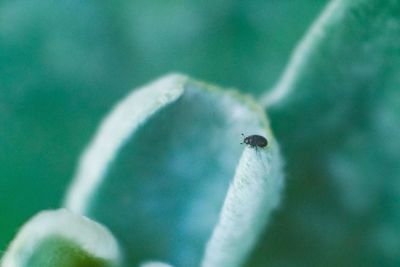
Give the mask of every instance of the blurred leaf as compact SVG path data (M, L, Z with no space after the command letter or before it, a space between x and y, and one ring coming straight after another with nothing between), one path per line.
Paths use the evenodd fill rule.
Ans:
M164 263L160 262L156 262L150 261L152 262L146 262L140 265L140 267L172 267L171 265Z
M270 188L261 190L267 194L254 194L253 202L243 201L242 197L232 202L232 196L228 196L229 202L241 213L246 206L252 215L244 221L249 220L248 226L254 225L254 229L243 227L243 233L249 233L241 253L244 257L254 241L260 228L264 225L268 214L278 202L280 190L279 159L277 144L270 131L264 113L250 98L244 97L233 91L227 91L189 79L180 75L168 75L144 87L137 89L116 105L113 111L105 118L93 140L84 153L77 173L66 199L66 206L74 211L85 214L107 225L115 234L120 242L127 258L129 266L135 266L150 259L156 259L171 263L175 266L199 266L205 245L216 223L231 179L242 152L241 132L266 135L271 144L265 153L249 156L252 152L247 152L244 162L245 166L239 167L237 179L242 180L242 194L247 194L246 184L253 178L260 185L270 185ZM271 168L271 181L261 183ZM270 169L258 171L262 162ZM259 156L268 157L260 161L250 158ZM225 219L223 210L221 220Z
M267 109L271 116L273 129L280 139L287 162L289 181L285 205L265 239L264 245L259 248L258 255L274 266L400 266L400 260L400 179L400 141L400 92L398 87L400 82L400 2L371 0L339 1L334 0L306 38L308 47L300 45L274 93L266 96ZM275 98L279 89L283 93L281 97ZM263 266L255 262L250 266Z
M51 211L41 212L24 225L10 246L1 262L1 267L105 267L118 266L119 258L119 253L117 244L111 234L107 229L100 225L83 217L73 214L66 210Z

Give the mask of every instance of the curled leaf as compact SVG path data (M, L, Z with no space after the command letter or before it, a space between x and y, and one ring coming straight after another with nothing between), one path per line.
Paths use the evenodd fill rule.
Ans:
M279 137L286 159L290 182L287 186L286 208L282 211L280 218L271 228L276 235L268 235L265 239L265 245L259 248L258 256L268 262L277 262L284 265L309 266L400 266L400 219L398 215L400 208L399 164L400 154L400 144L398 137L400 133L400 95L399 91L400 63L400 1L356 0L335 0L330 2L326 10L307 35L294 54L284 75L273 91L265 95L265 103L275 132ZM272 253L265 254L266 249Z
M62 210L41 212L25 224L11 244L1 262L1 267L68 267L72 266L77 267L109 267L118 266L120 259L118 245L110 232L103 226L79 215L76 215L66 210Z
M78 170L66 198L65 205L75 211L89 216L105 224L115 233L122 245L129 265L137 265L150 259L158 259L176 266L199 266L207 241L211 235L218 219L230 181L233 176L243 150L241 133L263 135L270 141L271 147L266 149L273 151L278 160L277 143L269 129L267 120L261 108L252 100L234 91L225 90L196 81L184 76L175 74L166 76L144 87L137 89L118 104L102 123L96 135L83 154ZM258 205L254 213L264 214L263 205ZM245 247L243 255L247 253L249 247Z
M272 145L271 149L253 148L246 148L242 156L236 171L235 176L229 189L223 206L218 224L215 228L212 236L207 245L206 253L201 266L208 267L228 266L233 267L242 265L261 232L271 212L278 205L283 184L283 180L280 160L276 145Z

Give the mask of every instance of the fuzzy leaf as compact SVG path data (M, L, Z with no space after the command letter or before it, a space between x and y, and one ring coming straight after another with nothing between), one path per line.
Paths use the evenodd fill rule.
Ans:
M272 234L266 237L264 246L259 246L258 255L274 265L317 266L400 266L400 216L400 168L398 162L400 158L400 90L400 1L359 0L355 1L334 0L299 46L282 78L273 92L264 98L267 109L271 115L272 125L282 143L283 152L287 158L289 181L286 207L272 228Z
M268 156L279 162L279 154L276 142L269 129L268 123L262 110L250 98L244 97L233 91L224 90L195 81L180 75L169 75L153 83L138 89L121 101L103 121L95 137L84 153L74 181L67 195L65 205L74 211L85 214L107 225L116 235L121 242L129 265L134 266L151 259L155 259L170 263L175 266L199 266L207 242L217 221L230 182L243 150L241 133L252 134L260 134L268 138L270 145L266 149ZM255 237L266 221L264 206L272 205L267 214L275 207L279 198L277 197L270 203L256 204L252 212L260 215L261 220L254 215L254 223L263 225L254 229ZM244 252L248 251L256 238L251 236L250 245L244 248ZM281 186L273 187L273 193L279 195ZM279 169L278 164L274 169Z
M227 194L218 224L215 228L212 237L208 242L205 256L203 260L202 266L207 267L230 266L228 267L242 266L264 226L267 219L271 212L278 204L283 183L281 165L276 146L266 150L262 149L246 148L238 165L235 176L231 184Z
M66 210L41 212L25 224L11 244L1 262L1 267L107 267L118 266L119 258L119 252L117 244L110 232L102 226L81 216L73 214Z
M140 267L173 267L170 265L162 262L150 261L151 262L146 262L140 265Z

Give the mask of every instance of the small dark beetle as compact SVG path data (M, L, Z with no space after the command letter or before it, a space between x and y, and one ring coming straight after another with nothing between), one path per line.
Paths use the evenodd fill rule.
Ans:
M245 137L243 133L242 135L244 138L243 143L240 144L242 144L244 143L248 145L253 148L261 147L262 148L267 146L268 144L268 142L266 138L262 136L258 135L252 135Z

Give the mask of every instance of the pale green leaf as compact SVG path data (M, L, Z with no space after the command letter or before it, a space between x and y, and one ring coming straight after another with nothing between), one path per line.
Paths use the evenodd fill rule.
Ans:
M280 158L277 143L269 128L267 120L262 110L254 101L234 91L225 90L196 81L181 75L169 75L134 91L115 106L112 112L103 120L96 135L83 154L74 180L67 195L65 205L75 211L89 216L107 225L117 236L124 250L128 265L133 266L155 259L177 266L199 266L208 240L213 244L211 236L216 225L215 235L219 235L218 216L221 224L225 219L227 206L241 212L248 206L249 217L239 232L243 239L243 246L237 250L236 264L242 262L250 251L267 220L267 216L278 203L281 186ZM226 206L222 208L229 185L244 148L241 133L264 135L269 141L269 146L252 155L255 149L245 152L233 183L243 183L243 192L250 197L233 200L232 192L241 192L231 188L226 199ZM236 234L235 227L239 225L242 218L232 221L230 232L222 234L230 241ZM216 253L223 253L224 245L211 245ZM262 188L254 188L260 181L264 181ZM249 154L260 159L249 160ZM261 164L268 169L260 172ZM255 195L249 194L254 189Z
M255 149L250 147L245 150L237 167L235 176L228 191L218 224L215 228L212 236L207 245L206 253L202 265L203 267L207 267L230 266L230 267L241 266L246 259L264 227L266 222L272 211L278 205L283 182L282 176L281 163L276 146L266 150L259 148Z
M270 262L274 266L290 265L299 266L400 266L400 216L400 168L398 162L400 155L400 91L400 1L356 0L334 0L298 46L285 73L271 94L266 94L264 99L275 133L279 136L287 162L289 180L286 206L271 229L271 234L266 236L264 243L258 250L258 261Z
M118 246L111 233L104 227L99 224L79 215L76 215L66 210L58 210L41 212L26 223L19 232L4 255L1 262L1 267L110 267L119 266L120 256Z

